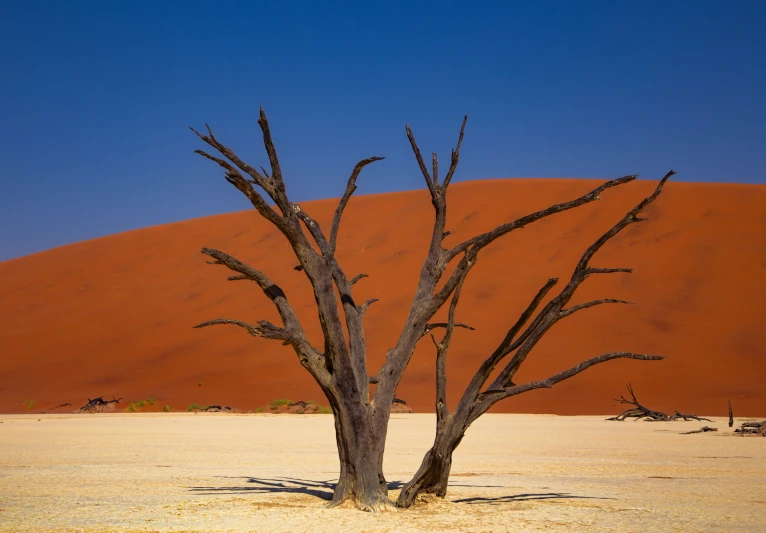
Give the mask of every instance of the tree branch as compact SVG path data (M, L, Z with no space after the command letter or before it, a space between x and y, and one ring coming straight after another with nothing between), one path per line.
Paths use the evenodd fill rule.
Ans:
M300 322L281 288L272 281L263 273L218 250L203 248L201 252L216 259L211 263L223 265L241 275L228 277L229 280L249 279L257 283L263 292L274 304L284 324L284 329L265 321L259 321L257 327L240 321L227 319L218 319L206 322L194 327L199 328L219 324L232 324L245 328L251 335L274 339L281 339L292 346L303 366L307 368L320 385L328 385L330 377L329 373L325 366L325 359L322 353L315 349L308 340Z
M577 288L590 274L603 273L631 272L631 269L623 268L608 269L604 268L593 268L589 266L589 262L598 250L627 226L636 221L636 215L658 197L665 183L675 172L670 170L660 181L652 195L644 199L598 239L585 251L575 268L569 283L544 309L533 322L518 341L511 346L508 352L519 348L500 374L493 382L490 388L494 390L506 387L510 384L513 377L531 350L548 330L560 319L573 314L569 312L562 312L563 307L569 302Z
M215 162L225 170L225 176L227 181L233 185L245 195L260 214L284 233L289 231L287 224L281 216L271 208L262 196L253 188L253 182L261 186L260 180L249 181L236 169L233 166L223 159L215 157L202 150L195 150L194 152L210 160ZM210 138L202 135L192 128L189 128L203 140L215 147L220 146L219 150L223 153L230 153L232 157L236 157L230 150L219 143L215 142ZM263 180L267 179L261 176Z
M352 286L362 279L365 278L369 277L369 275L367 274L361 273L363 274L359 274L356 276L349 282L351 286Z
M431 330L439 328L447 328L448 323L444 322L437 322L435 323L430 323L426 325L423 334L423 336L430 332ZM464 323L455 322L453 327L458 327L470 330L474 332L476 328Z
M350 198L357 188L356 181L363 168L372 163L386 158L375 156L370 158L362 160L356 164L348 181L343 195L340 200L335 212L331 228L329 247L331 254L334 254L337 244L337 237L343 212Z
M500 400L539 388L552 388L555 384L572 377L595 365L620 358L650 361L655 360L662 360L663 356L631 353L632 352L612 352L586 360L571 368L543 380L513 386L498 390L491 390L483 393L469 416L469 424Z
M359 308L359 312L361 317L363 317L367 310L370 305L380 300L377 298L372 298L363 303Z
M441 426L449 415L449 410L447 405L446 390L446 360L447 354L455 326L455 314L460 295L465 278L463 278L454 291L448 312L448 321L445 328L445 334L441 341L437 342L433 334L431 335L437 351L436 358L436 400L437 428Z
M436 187L439 183L435 183L429 173L413 134L408 124L405 127L408 138L420 169L423 175L430 192L431 192L432 196L436 194Z
M287 330L279 327L267 321L259 321L257 326L252 325L238 320L219 318L196 325L194 329L207 327L213 325L235 325L245 329L251 336L287 341L291 341L291 336Z
M468 116L465 115L462 123L458 140L456 147L451 154L451 164L449 169L445 177L443 184L445 188L449 186L451 180L456 170L459 159L460 148L462 143L465 128ZM436 171L434 169L434 175L436 175Z
M523 227L533 222L551 215L572 209L591 202L600 199L600 193L609 188L621 185L636 180L637 175L631 175L608 181L592 190L586 194L572 201L556 204L547 208L525 216L511 222L503 224L490 231L463 242L448 252L448 260L452 260L457 255L469 249L477 251L510 232Z
M495 350L492 355L485 360L475 374L465 391L458 405L458 410L467 410L471 404L475 401L481 389L497 365L507 353L514 339L520 330L527 322L541 302L551 289L558 282L558 278L549 278L545 284L538 291L534 298L506 334L504 338Z
M567 309L562 309L560 312L561 319L562 318L566 317L580 310L592 307L597 305L604 304L633 304L633 302L626 301L617 299L602 299L598 300L591 301L573 306Z

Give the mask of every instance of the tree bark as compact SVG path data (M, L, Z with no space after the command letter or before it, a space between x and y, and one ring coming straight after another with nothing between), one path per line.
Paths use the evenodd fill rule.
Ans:
M414 476L402 489L396 503L397 507L408 508L413 504L419 494L434 494L439 497L446 497L447 487L452 464L452 455L454 451L461 442L467 428L465 417L449 415L437 432L433 445L425 455L420 467Z
M334 507L346 501L352 501L357 508L366 511L376 512L394 509L395 505L388 499L388 485L382 469L387 428L388 416L377 418L375 411L357 403L342 400L333 406L340 470L339 479L328 507ZM386 409L390 414L390 406Z

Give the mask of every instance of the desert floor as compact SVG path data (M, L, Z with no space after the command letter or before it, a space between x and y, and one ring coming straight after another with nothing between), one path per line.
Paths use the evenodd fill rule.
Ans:
M704 424L695 422L606 422L603 417L489 414L473 424L455 455L448 500L421 503L411 510L374 515L347 508L323 509L338 471L332 419L329 415L284 415L158 414L88 415L0 415L0 532L266 531L270 532L319 531L542 531L697 532L766 531L766 439L733 436L724 419L715 419L716 433L679 435ZM414 472L433 437L433 414L394 415L390 425L385 471L392 486L398 486Z

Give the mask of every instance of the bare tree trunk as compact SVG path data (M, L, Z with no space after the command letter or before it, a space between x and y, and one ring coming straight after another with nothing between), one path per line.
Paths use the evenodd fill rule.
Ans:
M388 498L388 486L382 468L388 416L377 418L372 410L360 405L348 405L348 401L333 406L340 467L340 475L329 508L350 500L361 510L376 512L396 508Z
M439 497L444 497L447 492L447 487L452 464L452 454L462 440L466 429L463 417L451 416L437 432L433 446L425 455L420 467L414 476L402 489L396 503L398 507L407 508L413 504L418 494L434 494Z

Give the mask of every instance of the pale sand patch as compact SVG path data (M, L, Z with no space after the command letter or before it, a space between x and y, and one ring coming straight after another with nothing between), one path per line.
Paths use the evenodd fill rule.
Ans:
M455 457L448 499L405 511L374 515L347 508L322 509L338 471L332 420L329 415L283 415L169 414L159 413L64 416L0 415L0 532L102 532L165 531L224 532L372 531L393 532L450 531L659 532L766 531L766 439L732 437L724 419L716 419L717 433L678 435L703 424L691 423L605 422L602 417L561 417L541 415L486 415L471 427ZM414 472L433 437L434 415L393 415L384 470L391 483L406 481Z

